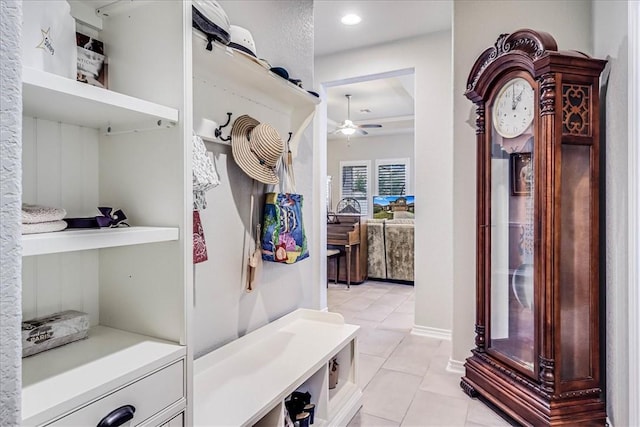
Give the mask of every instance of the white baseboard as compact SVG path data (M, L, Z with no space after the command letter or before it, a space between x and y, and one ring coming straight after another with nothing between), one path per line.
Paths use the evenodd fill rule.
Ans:
M446 367L446 371L452 373L464 375L465 371L464 365L465 361L460 361L449 358L449 360Z
M422 336L436 339L443 340L451 341L451 330L442 329L424 326L414 325L411 331L412 335Z
M330 425L339 426L346 426L355 416L362 406L362 401L363 395L359 389L350 395L348 399L337 411L333 418L330 422Z

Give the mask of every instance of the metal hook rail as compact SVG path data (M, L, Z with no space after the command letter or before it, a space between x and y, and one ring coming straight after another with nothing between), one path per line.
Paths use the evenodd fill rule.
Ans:
M230 123L232 114L231 112L227 112L227 122L223 125L221 125L217 128L216 128L214 133L216 138L220 139L222 141L230 141L232 136L228 135L227 137L223 137L222 134L222 128L227 127Z

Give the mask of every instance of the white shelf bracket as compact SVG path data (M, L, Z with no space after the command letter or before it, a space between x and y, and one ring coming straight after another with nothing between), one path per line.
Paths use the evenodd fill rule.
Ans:
M143 132L152 131L171 128L177 124L176 122L158 119L155 124L155 126L147 127L142 127L130 129L115 129L109 124L107 125L105 135L110 136L132 133L136 133Z
M134 0L115 0L110 3L103 6L95 10L97 17L104 18L109 16L115 13L125 5L133 3Z

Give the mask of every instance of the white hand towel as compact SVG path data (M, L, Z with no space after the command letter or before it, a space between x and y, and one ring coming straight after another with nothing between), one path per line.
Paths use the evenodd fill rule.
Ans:
M58 221L63 219L66 215L66 209L39 205L24 204L23 202L22 209L22 223L30 224L47 222Z
M24 222L22 225L22 234L34 234L39 233L54 232L63 230L67 227L67 223L62 220L57 221L53 221L29 224Z

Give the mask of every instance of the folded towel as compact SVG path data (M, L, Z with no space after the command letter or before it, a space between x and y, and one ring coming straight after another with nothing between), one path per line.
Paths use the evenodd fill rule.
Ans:
M32 224L37 223L49 222L62 220L66 215L65 209L39 205L23 204L22 205L22 223Z
M63 230L67 227L67 223L62 220L57 221L53 221L36 223L31 224L25 223L22 224L22 234L31 234L51 232L59 231Z

